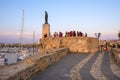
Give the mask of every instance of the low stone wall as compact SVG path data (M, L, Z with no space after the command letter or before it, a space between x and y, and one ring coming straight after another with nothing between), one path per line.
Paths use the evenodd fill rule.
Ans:
M50 52L47 52L47 54L38 54L25 59L25 60L19 62L14 64L1 67L0 68L0 80L27 80L32 76L33 76L37 73L43 70L48 67L52 64L57 61L61 58L65 56L66 56L67 52L68 54L68 49L66 48L59 48L61 49L56 49Z
M64 47L68 48L70 52L78 52L89 53L98 51L98 39L90 37L57 37L55 38L46 38L40 39L40 51L43 52L47 50L52 49Z
M120 65L120 48L113 48L112 51L112 55L116 63Z

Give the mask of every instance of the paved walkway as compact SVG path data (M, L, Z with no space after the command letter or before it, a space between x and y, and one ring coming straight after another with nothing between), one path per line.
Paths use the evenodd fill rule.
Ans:
M104 75L109 79L107 80L120 80L120 78L115 75L114 74L111 69L110 66L110 62L108 54L109 55L107 52L105 52L103 60L101 67L101 70Z
M120 67L119 67L114 64L113 63L109 56L109 53L107 52L103 53L87 54L69 54L65 57L61 59L45 70L39 73L35 76L30 79L32 80L120 80Z
M90 73L91 68L96 59L97 59L98 53L96 54L87 62L85 64L80 70L80 72L82 80L95 80L95 79ZM87 76L86 77L86 75L87 75Z

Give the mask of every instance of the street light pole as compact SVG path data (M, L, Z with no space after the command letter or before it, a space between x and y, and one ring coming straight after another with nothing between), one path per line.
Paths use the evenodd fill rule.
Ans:
M95 33L95 35L98 40L98 51L99 49L99 38L101 35L101 33Z
M120 39L120 29L118 35L119 41Z

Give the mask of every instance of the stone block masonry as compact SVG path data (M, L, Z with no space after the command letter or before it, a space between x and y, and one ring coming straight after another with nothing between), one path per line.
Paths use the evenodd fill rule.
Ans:
M112 55L115 61L115 63L117 63L120 67L120 48L113 48L112 51Z
M69 52L75 52L78 53L78 52L82 53L80 52L85 53L90 53L98 51L98 39L89 37L57 37L55 38L44 38L40 39L40 51L43 52L51 50L49 49L63 48L64 47L69 49Z
M30 77L35 75L37 73L45 69L51 65L52 64L59 60L61 58L67 55L68 51L68 49L66 48L62 48L58 49L54 49L54 50L50 52L46 52L49 54L37 54L28 58L27 58L24 60L14 64L0 67L0 80L29 80Z
M43 26L42 30L43 28L42 33L42 38L46 37L44 36L49 37L50 35L50 24L43 24Z

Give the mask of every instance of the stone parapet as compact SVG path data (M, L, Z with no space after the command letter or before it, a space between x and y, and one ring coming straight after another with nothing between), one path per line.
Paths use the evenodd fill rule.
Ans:
M40 39L40 50L41 52L45 52L46 50L59 48L63 48L64 47L69 49L69 52L78 52L89 53L98 51L98 39L89 37L57 37L55 38L48 38Z
M67 52L68 54L68 49L66 48L61 48L57 49L54 49L54 50L50 52L46 52L49 54L37 54L28 58L27 58L24 60L14 64L5 66L1 66L0 69L0 80L27 80L32 76L33 76L37 73L43 70L48 67L52 64L59 60L61 58L65 56L66 56Z
M120 65L120 48L113 48L112 51L113 58L114 58L116 63Z

